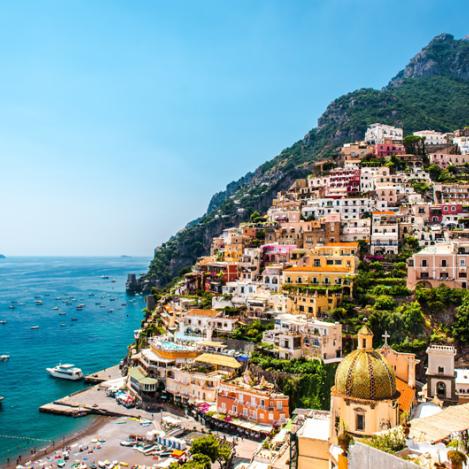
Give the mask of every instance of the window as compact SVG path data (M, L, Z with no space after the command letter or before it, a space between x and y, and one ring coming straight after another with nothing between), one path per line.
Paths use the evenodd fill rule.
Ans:
M356 415L356 430L359 431L364 431L365 429L365 418L364 414L358 413Z
M440 374L444 373L444 367L440 367L439 365L438 369L438 373L442 373Z
M444 258L441 262L441 266L443 267L447 267L447 262Z

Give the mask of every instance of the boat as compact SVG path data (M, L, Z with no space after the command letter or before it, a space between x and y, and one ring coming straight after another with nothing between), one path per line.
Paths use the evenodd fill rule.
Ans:
M72 316L71 321L76 321L79 319L74 317L73 317Z
M46 368L46 371L53 377L58 378L75 381L83 378L84 376L82 371L80 368L76 367L72 364L60 364L52 368Z
M82 310L85 306L85 304L78 304L76 307L77 310Z
M58 311L59 309L59 307L58 306L54 306L52 309L55 311Z
M2 354L1 356L0 354L0 361L8 361L10 359L10 355L6 354Z
M58 314L62 316L66 315L66 312L59 312Z
M40 328L39 327L38 325L35 325L31 327L32 330L36 330Z
M10 304L9 307L9 309L13 310L17 307L13 304Z
M104 280L110 279L109 278L109 276L105 275L102 275L100 278Z
M0 325L4 325L8 322L6 320L0 320Z
M60 326L61 327L65 327L65 323L61 323Z
M4 398L5 397L0 395L0 406L1 406L4 399Z
M43 303L43 301L39 299L37 299L36 301L35 299L35 304L38 305L42 305Z

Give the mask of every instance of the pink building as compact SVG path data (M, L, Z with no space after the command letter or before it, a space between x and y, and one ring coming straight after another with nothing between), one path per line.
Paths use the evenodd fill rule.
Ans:
M469 154L460 155L456 154L440 153L433 153L429 155L430 163L435 164L443 168L446 168L451 165L456 166L460 166L469 163Z
M469 240L459 240L448 243L439 243L425 248L411 257L408 261L407 287L413 290L419 284L428 287L436 287L442 285L452 288L467 288L467 266L469 263Z
M360 191L360 169L356 168L336 168L330 171L328 179L326 183L326 196L331 197L338 197L347 196L348 194L355 193Z
M378 143L374 145L374 152L375 156L380 157L385 157L405 153L405 149L404 145L398 143L394 143L390 140L387 140L383 143Z
M282 244L273 243L261 246L261 258L264 263L284 264L290 261L292 251L297 249L296 244L292 244L286 245Z

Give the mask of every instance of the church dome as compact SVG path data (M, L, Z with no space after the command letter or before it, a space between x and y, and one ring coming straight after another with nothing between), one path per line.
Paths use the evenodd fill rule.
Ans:
M372 400L392 399L397 397L395 373L385 358L378 352L372 349L372 343L373 333L364 325L358 333L358 349L346 356L337 368L335 379L335 389L336 393L353 398Z

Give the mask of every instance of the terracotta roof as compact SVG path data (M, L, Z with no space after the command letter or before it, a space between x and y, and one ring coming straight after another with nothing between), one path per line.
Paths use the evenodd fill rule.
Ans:
M398 401L400 409L408 414L410 414L411 409L415 399L416 394L416 390L412 388L404 381L396 377L396 387L400 394Z
M308 266L299 266L295 267L291 267L283 270L286 272L331 272L346 273L352 271L352 267L334 266L326 266L322 267Z
M188 311L186 315L189 316L198 316L213 317L217 317L220 313L221 312L211 309L192 309Z

